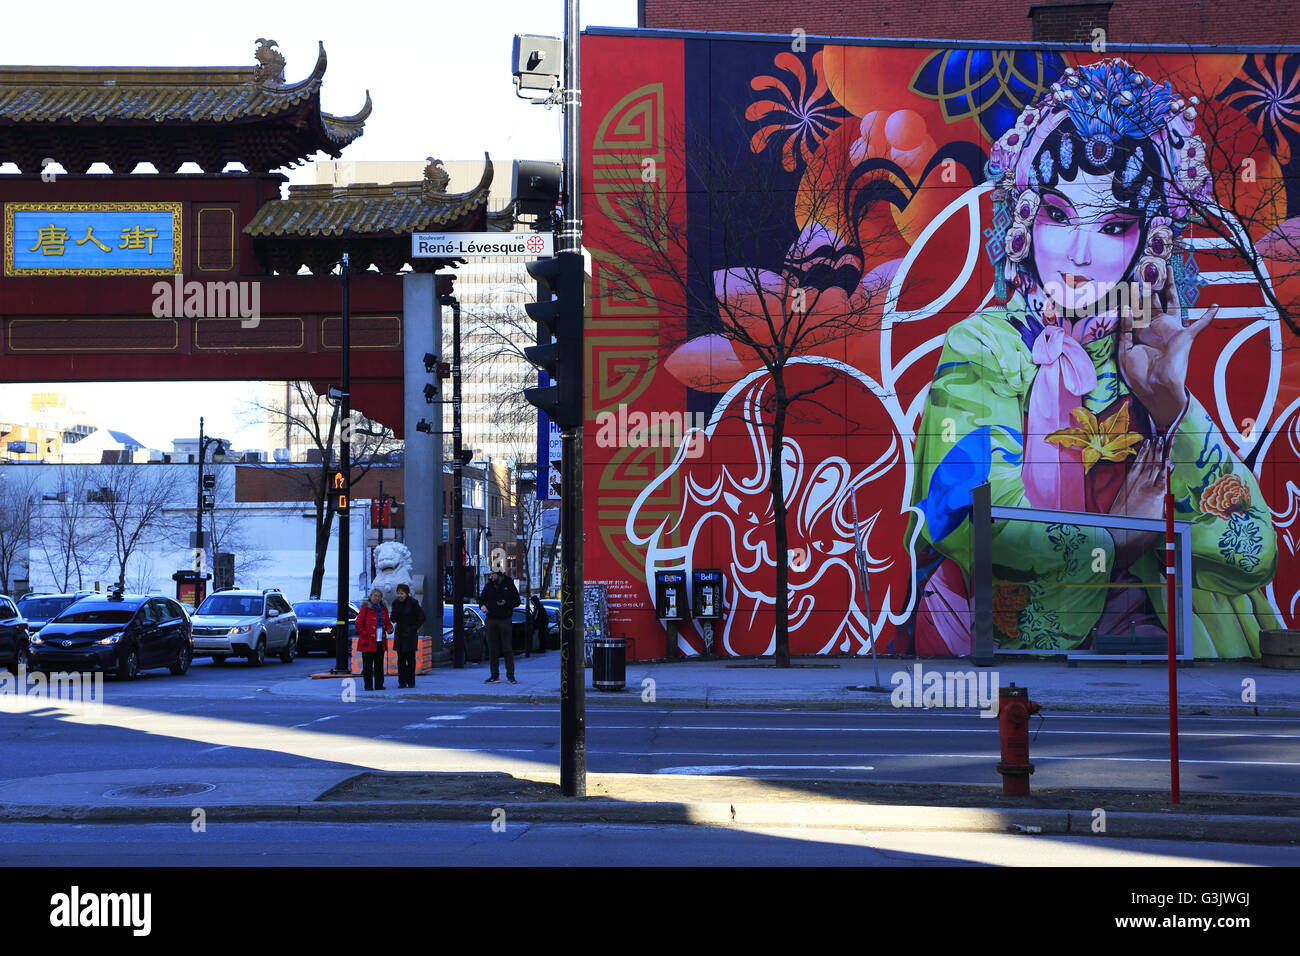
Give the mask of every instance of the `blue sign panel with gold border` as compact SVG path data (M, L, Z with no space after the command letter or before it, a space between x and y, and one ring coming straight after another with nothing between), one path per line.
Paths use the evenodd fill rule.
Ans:
M182 272L181 202L112 203L6 203L4 209L4 276L64 276L167 275Z

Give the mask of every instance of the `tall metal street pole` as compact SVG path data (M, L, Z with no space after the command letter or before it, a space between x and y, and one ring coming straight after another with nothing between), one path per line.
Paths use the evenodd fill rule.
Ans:
M453 667L465 668L464 602L463 483L462 412L462 384L460 314L459 301L453 296L440 296L440 303L450 305L453 312L453 354L452 359L453 403L453 457L452 544L454 550L452 599L453 603Z
M201 415L200 420L198 451L198 482L196 512L196 535L193 548L200 548L204 547L202 528L203 500L204 443L204 419Z
M342 362L339 407L340 449L339 469L332 492L335 496L339 523L338 546L336 647L336 673L350 673L349 608L350 492L350 437L351 427L350 386L350 269L349 254L343 253L341 263L342 307L341 312L341 348Z
M562 538L561 649L561 785L563 796L586 796L585 684L582 641L585 635L583 602L582 425L562 428L562 471L561 534ZM563 66L564 139L562 220L557 252L581 254L582 236L580 172L580 108L581 104L579 0L566 0ZM560 311L577 308L579 316L585 312L583 301L559 304ZM577 385L585 387L585 370Z

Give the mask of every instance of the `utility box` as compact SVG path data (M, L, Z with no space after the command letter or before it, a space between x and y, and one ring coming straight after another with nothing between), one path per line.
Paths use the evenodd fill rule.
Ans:
M699 569L692 572L692 617L701 620L717 620L723 617L722 586L722 572L718 569Z
M688 611L686 587L686 575L684 571L656 571L655 576L655 609L657 619L668 621L683 620L688 617Z

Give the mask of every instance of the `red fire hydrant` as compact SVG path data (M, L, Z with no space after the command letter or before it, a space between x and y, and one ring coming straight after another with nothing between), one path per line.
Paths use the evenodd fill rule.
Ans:
M1033 773L1034 767L1029 761L1028 717L1040 711L1040 705L1028 699L1028 692L1026 688L1016 686L1013 681L1010 686L999 688L999 709L998 713L1001 759L996 768L1003 778L1003 791L1005 796L1028 796L1030 792L1029 775Z

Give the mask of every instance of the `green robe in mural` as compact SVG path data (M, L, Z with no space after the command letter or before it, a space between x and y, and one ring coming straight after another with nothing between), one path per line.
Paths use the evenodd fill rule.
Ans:
M1021 331L1009 321L1025 317L1015 299L1005 308L994 308L968 318L949 329L928 396L917 440L915 502L926 518L920 539L958 565L969 592L971 561L970 489L988 480L994 505L1030 507L1021 473L1026 415L1032 386L1039 371ZM1272 580L1276 565L1276 543L1270 515L1255 479L1234 454L1201 405L1191 397L1187 410L1176 426L1170 451L1176 520L1191 521L1195 656L1200 657L1258 657L1259 628L1279 626L1261 590ZM1106 529L1067 524L994 522L995 625L1000 648L1059 650L1079 647L1102 618L1108 602L1149 598L1162 630L1165 622L1164 535L1126 570L1114 568L1114 541ZM1132 431L1143 430L1146 416L1118 375L1115 335L1083 345L1096 371L1098 386L1083 398L1083 405L1103 422L1123 409L1131 411ZM1124 476L1126 453L1093 466L1087 478L1089 511L1105 512ZM1109 585L1136 578L1141 588L1115 589Z

